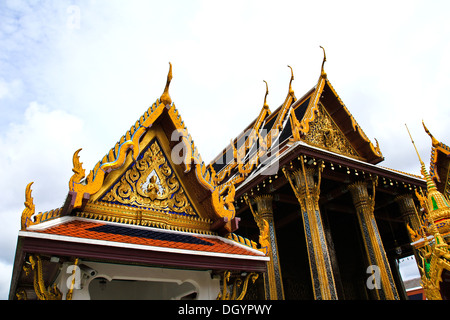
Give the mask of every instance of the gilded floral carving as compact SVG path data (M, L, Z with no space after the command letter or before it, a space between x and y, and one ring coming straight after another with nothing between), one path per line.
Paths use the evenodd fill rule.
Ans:
M178 214L183 214L191 216L197 216L180 182L177 178L175 173L156 140L154 140L132 166L124 173L120 179L99 201L111 202L142 207L142 206L167 211Z

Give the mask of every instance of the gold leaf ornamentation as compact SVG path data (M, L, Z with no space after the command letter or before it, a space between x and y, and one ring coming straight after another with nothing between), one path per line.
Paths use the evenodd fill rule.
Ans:
M145 207L167 211L178 214L184 214L190 216L198 216L191 204L183 188L177 178L166 157L162 151L158 143L155 139L144 152L141 158L137 160L133 166L123 174L119 181L100 199L100 201L117 203L141 207Z
M358 157L358 154L347 140L344 135L329 116L320 103L318 106L316 117L309 125L309 132L305 137L305 141L313 145L322 147L336 153L354 157Z

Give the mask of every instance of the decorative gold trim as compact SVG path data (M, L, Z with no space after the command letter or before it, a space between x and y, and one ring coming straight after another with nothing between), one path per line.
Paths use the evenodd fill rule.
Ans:
M86 179L82 181L81 175L84 171L78 157L79 150L76 151L73 158L74 174L70 180L69 190L76 192L76 198L74 204L74 208L81 208L83 196L85 193L92 195L99 191L103 184L105 176L105 174L117 169L124 165L128 150L132 149L132 157L135 162L139 154L139 141L141 137L152 123L157 119L164 109L164 104L160 103L151 114L146 117L142 116L140 120L127 132L110 152L90 172Z
M228 290L229 285L228 281L230 281L231 275L231 271L225 271L221 277L222 279L222 292L219 292L216 300L243 300L247 292L249 281L252 280L253 285L259 276L257 273L253 272L243 275L245 274L238 275L234 275L234 281L232 287L231 294ZM240 294L237 297L238 288L243 284ZM245 277L243 281L242 277Z
M310 265L311 280L313 284L313 288L315 287L314 282L316 276L319 280L320 286L319 290L314 290L314 295L315 299L322 299L326 300L337 299L334 276L332 270L328 249L325 240L320 214L319 201L320 195L321 175L323 168L323 161L320 162L317 169L318 179L317 183L314 182L314 174L317 170L312 167L305 168L304 159L302 155L300 157L301 168L290 173L283 166L282 170L292 189L300 205L302 213L303 226L307 243L308 257ZM314 271L311 266L314 262L315 267ZM306 227L310 230L308 233Z
M406 124L405 125L421 165L421 172L427 183L427 195L425 196L416 190L416 195L424 212L424 220L418 219L420 226L410 231L411 235L416 235L415 240L420 235L424 241L417 241L414 245L418 259L417 265L421 274L422 285L428 300L443 300L440 291L440 287L442 280L442 273L444 269L450 272L450 249L449 244L445 241L444 236L450 228L450 210L449 199L439 192L432 178L426 169ZM424 123L422 122L425 130L432 139L433 148L440 144L429 132ZM428 235L433 235L433 240L429 240Z
M228 185L216 186L215 173L210 166L205 165L175 106L171 101L168 91L172 75L172 66L169 62L170 67L165 89L161 98L152 105L110 151L93 169L85 179L84 170L78 156L80 150L76 151L73 158L74 164L73 168L74 174L70 179L69 190L75 193L74 209L81 208L83 198L89 198L89 202L97 201L106 191L105 180L113 184L120 176L119 171L123 173L132 162L137 161L142 145L141 141L143 136L166 109L169 117L178 132L183 143L185 159L183 163L185 168L184 173L189 173L193 165L195 169L195 175L200 185L211 192L214 213L210 218L225 217L231 221L235 216L234 201L234 185ZM198 211L194 200L194 208ZM122 170L115 172L120 167Z
M309 125L309 130L308 134L304 136L303 140L312 145L320 147L333 152L361 160L363 159L358 153L348 140L324 107L321 102L319 102L316 111L316 117Z
M40 212L37 214L35 214L35 206L33 201L33 197L31 195L32 191L31 186L34 182L30 182L26 187L25 196L25 208L22 213L21 220L21 230L25 230L29 227L40 223L46 221L54 219L60 217L63 208L59 208L44 212Z
M234 233L230 233L226 235L227 238L236 242L247 246L253 249L257 249L257 243L247 238L245 238L241 236Z
M270 211L266 210L263 212L255 212L252 205L250 200L247 195L244 195L244 199L246 202L260 231L259 240L258 240L261 247L260 251L264 252L268 257L272 250L271 246L269 228L269 223L267 219L269 219L272 212L271 205L270 206ZM269 195L260 195L257 201L260 201L261 197L265 197L267 201L272 201L273 198Z
M27 261L23 267L23 269L26 275L29 275L32 270L34 272L33 276L34 282L33 280L34 288L35 292L39 300L61 300L63 294L59 290L55 283L52 287L46 288L44 283L43 276L43 272L42 263L41 259L39 255L30 255Z
M342 107L347 114L349 116L352 123L353 130L358 132L361 137L367 142L368 142L372 152L377 156L381 158L383 158L378 141L374 138L376 145L374 146L373 144L364 132L357 122L353 116L347 108L342 100L328 79L326 79L326 82L333 93L340 103Z
M28 226L35 224L32 218L35 212L35 206L33 201L33 197L31 195L32 191L31 187L33 183L34 182L30 182L26 187L25 194L25 203L24 201L25 208L22 213L21 220L21 230L25 230Z
M279 257L277 244L276 233L273 218L273 205L272 207L273 196L269 194L262 194L254 197L257 207L257 211L254 211L250 200L247 195L243 196L250 209L260 231L259 242L261 246L260 250L270 257L270 260L267 264L267 271L264 275L266 298L273 300L284 299L284 291Z
M432 141L431 157L430 162L430 177L440 183L442 182L444 183L442 193L448 198L450 198L450 167L444 177L445 181L441 181L439 174L435 168L437 163L438 150L444 154L444 155L449 156L450 154L450 148L446 145L436 139L430 132L425 125L423 120L422 122L423 126L426 132L430 137Z
M324 70L324 65L326 61L326 55L324 47L320 46L321 49L322 47L324 58L323 56L323 60L321 68L321 77L326 78L327 75L326 74Z
M379 233L374 216L374 211L376 188L377 180L372 180L372 196L369 196L367 188L367 182L363 181L358 181L348 186L355 207L357 212L359 224L362 232L366 252L369 263L379 267L382 287L385 299L392 300L398 300L399 298L390 267ZM375 291L379 298L384 298L378 290Z
M144 207L176 212L176 213L194 216L198 215L187 196L186 192L179 180L174 170L157 139L154 139L141 155L140 160L135 162L133 166L123 173L119 181L114 184L108 192L99 199L99 201L124 204L140 207Z
M170 83L172 79L172 65L169 61L170 68L169 66L169 71L167 76L167 80L164 91L160 98L161 103L168 107L169 106L172 104L172 100L169 94L169 89Z
M166 212L162 210L138 208L101 202L95 202L91 203L88 203L82 212L77 213L78 217L129 224L139 225L171 230L205 234L217 234L209 230L212 223L211 220L198 217L177 215Z

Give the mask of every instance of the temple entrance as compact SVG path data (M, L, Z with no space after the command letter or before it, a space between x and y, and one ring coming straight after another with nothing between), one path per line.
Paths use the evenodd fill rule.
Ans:
M349 300L353 299L364 300L369 299L366 288L366 279L368 275L365 273L366 269L365 255L360 232L356 215L355 213L344 212L343 208L339 211L334 207L330 206L330 209L322 209L322 216L328 232L332 239L331 245L329 246L331 259L333 260L333 267L334 277L339 299Z
M305 237L303 227L303 223L300 214L300 209L298 205L294 205L286 211L291 213L291 215L287 215L284 219L280 219L277 228L278 246L280 257L280 262L285 298L287 300L314 300L314 295L312 287L311 274L309 263ZM287 207L287 204L278 204L276 205Z

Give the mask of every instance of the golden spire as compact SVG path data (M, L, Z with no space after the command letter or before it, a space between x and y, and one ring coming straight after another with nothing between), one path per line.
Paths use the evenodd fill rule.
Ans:
M436 189L436 187L429 174L425 167L425 165L422 160L414 142L408 128L406 124L405 125L407 130L418 157L421 165L421 171L425 178L427 182L427 190L429 191L435 189Z
M270 108L269 107L266 100L267 98L268 93L269 93L268 89L268 85L266 81L264 79L263 81L265 82L266 86L266 91L264 99L264 103L263 107L266 109Z
M425 167L425 165L420 157L419 153L416 147L406 124L405 125L407 130L415 149L420 161L421 165L421 171L426 180L427 184L427 190L428 210L429 208L428 216L432 223L432 228L434 228L434 221L437 221L441 219L446 219L450 218L450 206L448 203L446 198L438 191L436 186L434 182Z
M168 73L166 85L163 93L160 98L160 102L162 102L165 106L169 106L173 103L172 102L171 98L169 94L169 89L170 83L172 79L172 66L170 62L169 63L170 67L169 69L169 73Z
M327 78L325 77L327 76L324 70L324 65L326 61L326 55L325 50L321 45L320 48L322 48L324 56L321 68L321 77Z
M294 92L291 85L293 80L294 80L294 76L293 72L292 67L288 65L288 66L291 70L291 77L289 85L289 94L293 96L294 94Z

